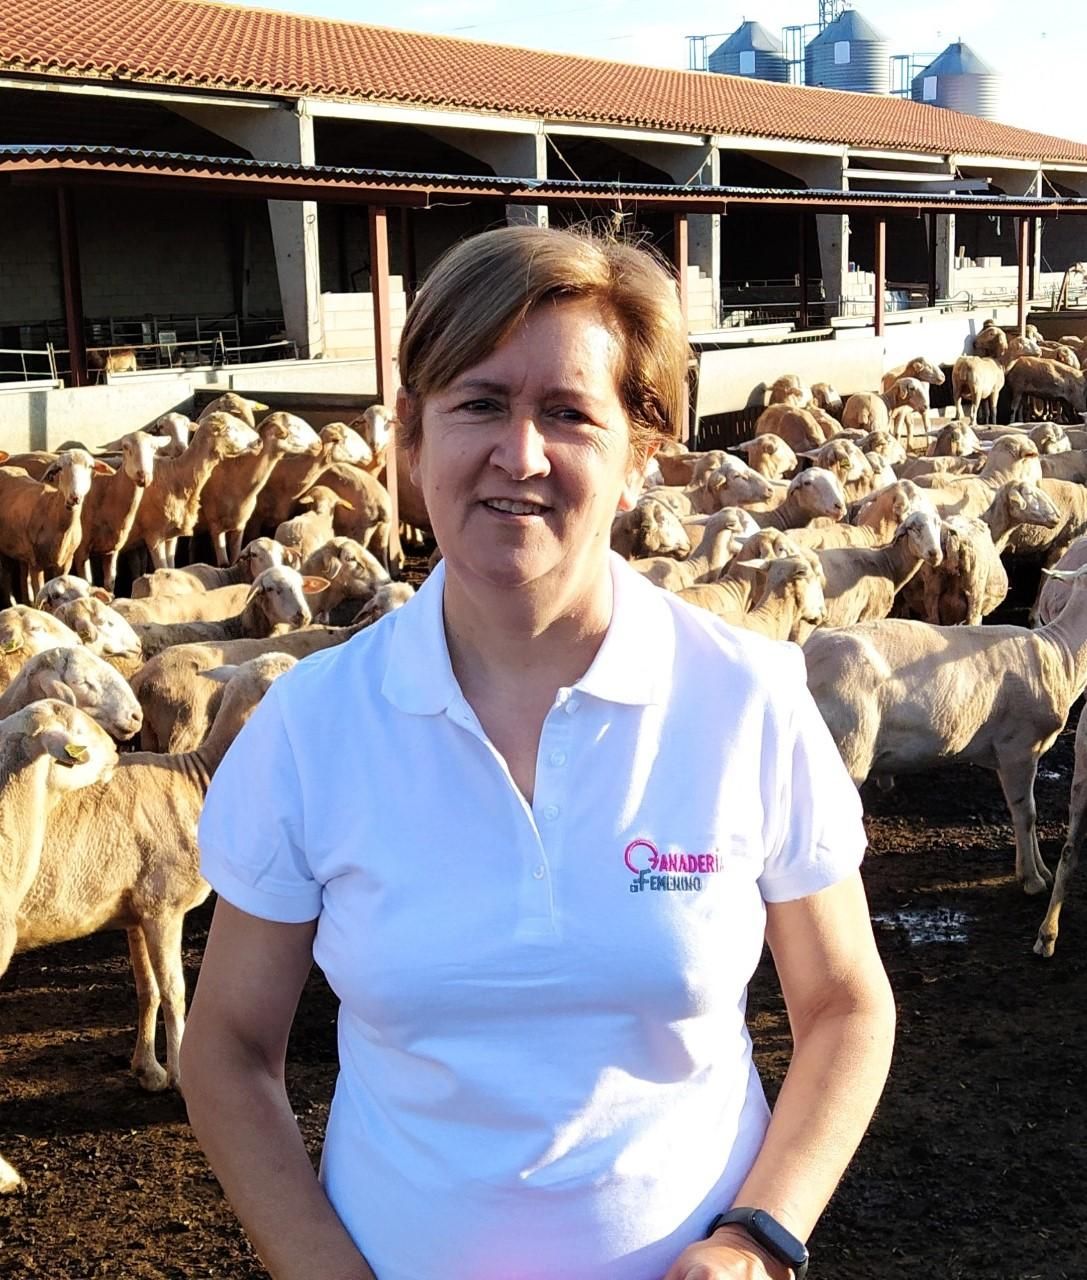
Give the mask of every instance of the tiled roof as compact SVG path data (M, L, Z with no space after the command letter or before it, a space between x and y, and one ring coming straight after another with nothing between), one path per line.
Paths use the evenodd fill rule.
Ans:
M5 0L0 7L0 71L196 88L366 100L692 132L780 138L837 145L1087 163L1087 145L994 123L945 109L895 98L770 83L722 75L647 67L195 0L86 0L74 10L36 0Z

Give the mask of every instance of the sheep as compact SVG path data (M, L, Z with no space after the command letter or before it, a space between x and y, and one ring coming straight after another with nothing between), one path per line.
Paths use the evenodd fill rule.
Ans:
M881 391L888 392L897 380L905 377L912 378L926 384L935 385L944 385L945 376L941 369L923 357L915 357L905 364L888 371L882 376Z
M116 745L103 728L81 710L61 700L37 700L0 723L0 848L5 852L0 864L0 977L5 972L19 943L17 912L40 867L49 814L61 801L65 794L109 779L119 763ZM0 1155L0 1194L17 1191L24 1185L16 1170Z
M662 476L662 484L684 486L691 482L691 470L694 460L702 455L698 453L692 453L687 445L675 440L666 440L653 457Z
M86 647L104 659L127 679L142 663L144 655L140 640L133 628L115 609L96 598L88 596L79 598L57 607L56 618L72 630Z
M316 483L331 489L342 499L350 504L350 508L337 508L334 520L334 533L338 536L348 536L354 538L373 554L391 571L401 566L390 564L389 541L392 529L391 518L391 501L387 490L368 472L347 464L337 463L326 468L318 477Z
M90 489L93 473L108 471L107 465L95 460L83 449L64 451L45 473L42 480L35 480L16 469L0 468L0 553L22 564L24 599L30 601L48 578L68 573L82 537L82 504Z
M926 385L915 378L905 377L897 380L885 392L861 392L850 396L843 409L841 424L843 429L857 429L867 432L888 429L892 410L904 405L923 414L928 409Z
M258 495L282 457L293 455L318 455L322 444L313 429L302 419L286 412L268 414L256 428L261 448L225 461L213 471L202 491L200 501L200 522L210 534L218 567L226 567L236 560L241 550L245 528L254 512Z
M1063 425L1052 421L1044 421L1031 427L1027 434L1035 444L1043 458L1069 452L1073 448ZM1043 463L1043 474L1046 474L1046 464Z
M939 520L930 512L916 509L907 515L896 530L889 544L884 547L836 547L819 550L815 553L822 567L824 578L825 624L830 627L841 627L871 619L884 618L890 614L896 593L918 572L922 565L937 566L942 560Z
M1040 344L1031 338L1023 336L1013 336L1008 339L1007 350L1001 362L1005 367L1009 367L1014 361L1023 356L1037 357L1042 354Z
M394 411L384 404L376 403L369 406L360 417L353 419L349 426L352 432L360 437L370 455L368 459L352 458L347 460L364 467L368 471L376 475L383 469L388 445L396 420Z
M689 604L704 608L728 622L779 640L794 639L803 625L818 626L824 618L824 604L818 568L806 556L798 555L768 561L758 560L745 561L735 567L744 577L731 576L680 591L678 596ZM748 575L757 571L766 573L764 587L754 606L750 608L753 582Z
M410 584L403 582L391 582L380 587L352 620L348 632L372 625L408 602L414 594L414 589Z
M89 715L118 741L126 741L139 732L142 724L142 709L126 680L102 659L84 647L46 649L30 658L0 696L0 722L32 702L41 699L54 699L78 707Z
M327 588L310 596L308 600L315 621L337 624L342 621L342 615L351 620L380 588L389 583L389 574L374 556L353 539L336 536L310 554L302 566L303 575L324 578L330 583Z
M1064 402L1073 416L1087 413L1087 374L1048 359L1023 357L1010 367L1007 376L1011 399L1011 417L1014 422L1020 419L1023 401L1027 397L1037 397Z
M162 594L138 600L116 599L111 607L130 624L167 623L186 621L219 621L236 615L243 609L251 589L250 584L241 584L172 595Z
M960 356L955 361L952 372L953 395L956 411L960 419L966 418L962 402L967 401L970 407L968 421L976 427L982 404L986 405L988 410L987 422L997 423L997 406L999 395L1005 383L1005 372L1001 365L994 360L976 356ZM1017 415L1013 406L1012 417Z
M935 568L923 567L918 577L908 584L902 595L903 616L912 616L939 625L978 625L1007 597L1010 581L1000 556L1014 530L1025 523L1051 528L1058 526L1061 515L1042 489L1025 481L1013 481L999 487L989 508L978 518L954 516L944 523L942 538L945 556L944 564Z
M1079 483L1043 478L1038 486L1059 512L1060 519L1056 526L1020 525L1013 529L1006 543L1007 553L1017 557L1028 557L1034 561L1043 561L1050 565L1056 562L1075 538L1087 532L1087 487Z
M142 498L153 475L156 452L155 438L139 430L123 436L121 442L122 461L116 471L99 469L106 465L98 460L90 489L84 501L81 521L82 537L72 562L75 572L92 583L91 554L102 557L102 583L110 594L115 590L118 553L126 543Z
M984 323L981 331L975 335L973 343L974 354L979 357L984 357L1002 362L1007 353L1008 345L1007 336L1003 329L999 327L993 319L987 319Z
M1044 625L1056 618L1067 602L1071 589L1064 577L1048 574L1042 576L1038 593L1030 613L1032 626ZM1087 563L1087 535L1080 535L1071 540L1053 567L1063 572L1076 569Z
M746 525L741 521L737 508L728 507L707 517L700 544L687 560L681 561L662 556L632 560L633 567L658 586L671 591L678 591L699 581L706 581L716 577L740 547L738 536Z
M1087 682L1087 568L1074 571L1076 587L1059 617L1035 631L1009 625L938 627L915 621L888 619L813 634L805 647L809 686L851 776L859 786L870 773L898 775L952 762L971 763L997 772L1011 813L1016 842L1016 876L1029 894L1042 892L1051 878L1038 849L1033 788L1039 758L1049 749L1066 722L1069 709Z
M704 477L701 483L693 483L685 489L667 487L649 491L644 497L653 499L669 507L679 516L707 515L726 506L739 506L768 501L774 492L772 484L739 459L725 455L719 467Z
M333 518L337 508L352 510L351 505L326 486L316 485L298 500L298 505L311 509L282 523L276 529L275 540L296 552L304 560L333 536Z
M49 614L25 605L17 605L0 611L0 690L5 689L26 661L35 654L56 647L78 647L81 643L79 636L63 623Z
M831 384L824 382L816 382L811 385L812 403L834 419L840 420L843 409L843 398Z
M178 538L192 536L199 515L201 494L216 468L224 459L236 457L259 448L260 440L255 431L239 418L217 412L204 415L186 450L177 458L158 458L151 481L145 491L125 546L146 545L155 569L174 568Z
M813 466L830 471L838 477L848 502L865 496L873 490L873 469L861 449L851 440L842 437L829 441L819 448L800 455L810 460Z
M1087 813L1087 716L1081 713L1076 730L1074 752L1074 768L1069 801L1069 813L1067 831L1055 873L1047 910L1033 946L1034 954L1046 958L1052 958L1058 935L1060 912L1082 851Z
M179 569L160 569L134 580L131 595L133 600L182 595L213 590L220 587L251 583L264 569L285 563L298 568L296 555L271 538L256 538L243 548L234 564L226 569L204 564L192 564Z
M64 574L52 578L46 581L36 594L33 603L34 608L52 614L58 606L72 600L94 594L108 603L112 600L111 596L101 588L92 587L83 577L71 574Z
M752 439L742 442L735 447L744 452L749 466L767 479L774 480L785 478L795 472L799 464L798 456L781 437L771 432L767 432Z
M184 452L197 425L184 414L177 412L169 412L162 415L146 429L146 433L152 437L157 454L162 457L177 457ZM106 458L121 453L124 435L106 444L97 446L90 450L94 456Z
M238 418L252 428L256 426L256 414L268 411L269 406L256 400L249 399L234 392L228 392L209 402L199 416L199 422L205 422L212 414L223 413Z
M1074 350L1062 342L1042 342L1037 344L1038 350L1034 354L1066 365L1078 371L1081 367L1081 361Z
M840 483L834 473L818 468L812 468L798 474L789 482L785 500L773 510L749 513L761 528L771 527L781 530L803 527L817 517L828 517L834 520L842 520L846 513L846 499Z
M874 431L854 443L867 455L873 453L878 454L883 464L892 467L906 463L908 454L900 439L890 431Z
M789 538L798 547L815 551L832 548L854 547L869 548L886 546L893 538L897 528L911 511L919 509L935 511L926 495L909 481L895 481L850 506L853 523L817 520L804 527L790 530Z
M797 374L786 374L776 379L771 386L767 403L771 405L781 403L788 403L798 407L806 407L812 398L811 389L803 384Z
M185 1000L181 947L184 914L205 900L211 889L200 875L197 824L208 785L226 750L272 681L294 664L294 658L270 653L235 671L221 673L229 682L207 741L191 753L172 755L129 753L120 758L111 778L61 798L46 821L46 836L37 871L19 903L17 950L25 950L107 929L126 929L138 1000L138 1028L132 1068L142 1087L151 1091L180 1086L178 1058L184 1024ZM164 1009L167 1055L165 1072L155 1057L154 1036L160 995Z
M769 433L777 435L796 453L818 447L837 432L830 433L805 409L797 408L789 404L769 405L757 419L755 431L756 437Z
M975 429L975 424L964 420L958 420L946 424L934 433L926 453L929 458L945 456L964 457L979 455L982 451L981 441Z
M666 555L681 559L690 554L691 546L689 537L677 514L669 507L651 496L644 495L630 511L617 514L612 523L611 546L616 553L629 560L649 556Z
M141 643L145 661L172 645L250 638L260 639L274 635L278 627L296 628L309 624L311 616L306 595L324 590L329 584L324 578L304 577L288 566L278 566L262 572L253 583L241 612L224 620L163 623L136 623L133 628Z
M938 474L913 476L913 483L926 490L939 513L945 518L954 515L978 516L987 508L1001 485L1011 480L1024 479L1034 483L1041 483L1041 467L1036 446L1026 437L1007 436L995 442L980 472L975 475Z

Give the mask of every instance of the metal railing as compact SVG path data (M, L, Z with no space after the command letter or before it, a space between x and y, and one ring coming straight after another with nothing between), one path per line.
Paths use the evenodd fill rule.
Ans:
M44 349L0 348L0 384L9 387L59 382L55 350L52 344L47 344ZM40 365L45 367L31 369L29 365Z

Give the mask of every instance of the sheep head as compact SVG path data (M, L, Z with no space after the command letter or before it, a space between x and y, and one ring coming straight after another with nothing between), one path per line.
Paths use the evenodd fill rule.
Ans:
M115 609L92 596L77 598L57 608L56 617L75 632L85 646L100 657L138 658L142 652L141 642L130 624Z
M117 671L92 651L84 647L50 649L36 655L25 664L17 678L25 683L29 698L52 698L80 708L96 721L117 741L131 739L141 729L143 717L140 703L127 682Z
M0 654L12 655L18 653L29 656L56 646L71 647L78 646L81 642L77 634L61 620L29 606L19 605L0 611Z
M1009 515L1014 523L1036 525L1052 529L1058 526L1062 519L1061 513L1045 492L1035 484L1024 480L1017 480L1004 485L998 491L993 503L1002 502L1006 505Z
M51 699L36 701L4 720L0 732L6 740L21 737L27 757L49 756L58 767L50 772L50 788L60 791L71 791L111 779L118 762L117 746L106 731L82 710L64 701Z
M235 457L247 454L259 453L263 448L261 438L253 428L240 418L221 411L214 411L202 415L196 436L202 435L208 440L212 454L219 459Z
M273 630L277 627L298 628L311 622L311 612L305 596L323 591L330 585L327 579L314 576L303 577L298 571L283 564L265 570L257 576L246 600L246 611L255 606L261 612L269 629Z

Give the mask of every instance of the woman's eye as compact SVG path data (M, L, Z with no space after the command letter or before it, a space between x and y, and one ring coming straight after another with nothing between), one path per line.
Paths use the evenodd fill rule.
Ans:
M495 401L484 399L478 399L465 402L458 407L458 411L473 413L481 413L492 412L497 409L497 405Z
M588 417L583 411L569 407L564 407L552 411L554 417L558 417L561 421L569 423L579 423L588 421Z

